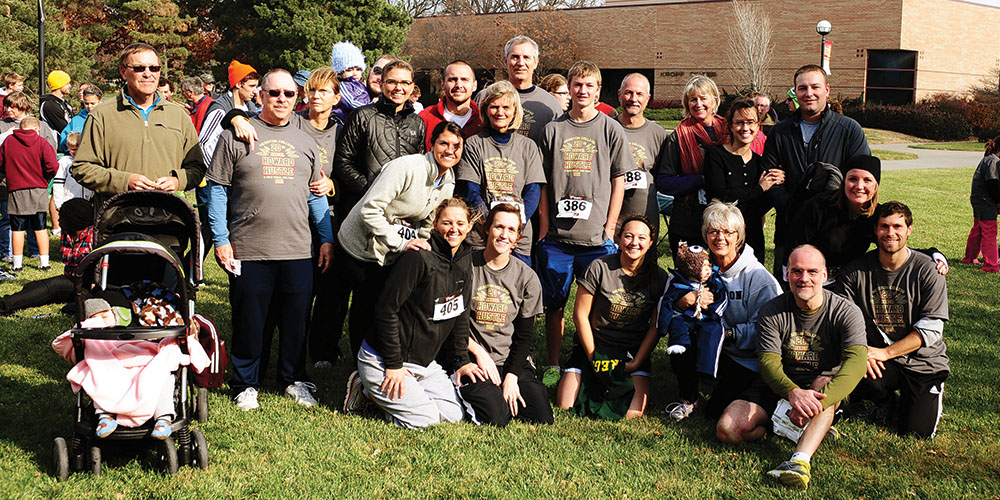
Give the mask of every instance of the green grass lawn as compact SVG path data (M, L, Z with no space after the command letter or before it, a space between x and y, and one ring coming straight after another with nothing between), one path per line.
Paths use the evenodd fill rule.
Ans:
M913 145L909 146L912 148L919 149L958 151L968 151L983 152L985 148L985 144L977 141L968 141L964 142L944 142Z
M868 143L872 145L885 144L918 143L922 143L933 142L930 140L917 137L892 131L882 129L864 128L864 130Z
M681 120L659 120L655 122L668 131L672 131L677 127Z
M875 149L871 150L872 155L877 157L881 160L885 161L890 160L910 160L919 158L917 154L905 152L899 152L887 150Z
M881 198L906 201L915 213L914 247L938 246L952 261L948 278L951 320L944 329L953 371L947 386L938 438L932 441L898 437L885 430L854 421L840 422L841 439L824 443L813 460L813 480L807 493L791 493L772 483L761 473L789 457L793 443L774 437L740 446L720 444L714 436L714 424L697 415L679 424L666 421L662 408L677 396L663 345L653 355L653 390L648 416L633 422L598 422L557 411L554 426L536 426L513 423L505 429L481 428L465 423L439 426L422 432L398 429L379 420L338 413L349 368L345 362L330 369L309 371L319 387L319 408L302 408L274 392L272 365L258 412L238 412L223 389L210 394L210 422L198 425L208 438L212 465L204 471L183 467L178 475L168 478L134 455L108 459L101 478L78 472L61 484L47 473L53 437L70 435L74 399L64 378L69 366L48 347L51 340L71 324L54 306L33 309L0 319L0 498L630 498L976 498L997 498L1000 487L1000 401L996 389L1000 374L998 278L958 262L972 218L967 191L972 168L883 172ZM230 330L230 311L224 277L213 263L208 266L209 285L198 295L198 309L215 320L227 338ZM0 282L0 293L9 293L42 273L28 270L18 282ZM536 352L544 352L542 325L539 320ZM573 332L570 321L563 352L568 353ZM668 267L669 257L661 257L660 264ZM29 258L26 269L38 265Z

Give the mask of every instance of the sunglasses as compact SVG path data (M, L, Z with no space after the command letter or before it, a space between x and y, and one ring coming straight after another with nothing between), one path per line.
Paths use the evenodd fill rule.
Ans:
M291 99L297 96L297 91L286 90L282 91L283 90L277 90L271 89L273 90L264 90L271 98L276 98L283 94L287 99Z
M126 67L131 69L134 73L140 73L144 72L148 69L151 72L156 73L161 71L161 65L151 65L147 66L139 65L126 65Z

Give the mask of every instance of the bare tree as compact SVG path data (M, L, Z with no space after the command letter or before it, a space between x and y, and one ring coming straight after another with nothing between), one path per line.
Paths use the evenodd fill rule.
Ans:
M413 18L433 15L438 13L443 9L444 0L391 0L392 3L408 13Z
M727 55L736 77L736 82L740 91L755 92L765 92L770 86L770 67L774 48L772 40L773 29L770 18L761 8L758 2L750 0L732 0L734 20L728 27L729 37L729 50Z

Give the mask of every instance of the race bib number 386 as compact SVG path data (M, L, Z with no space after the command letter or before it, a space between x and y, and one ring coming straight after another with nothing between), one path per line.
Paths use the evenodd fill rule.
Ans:
M589 219L592 207L592 203L586 200L571 197L557 201L557 218L567 218L585 220Z
M464 299L462 294L435 299L433 321L442 321L454 318L458 316L465 310Z

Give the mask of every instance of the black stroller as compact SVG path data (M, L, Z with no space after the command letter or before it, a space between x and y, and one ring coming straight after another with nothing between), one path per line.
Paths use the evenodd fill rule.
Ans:
M174 336L183 354L188 354L187 335L194 313L196 282L201 280L200 225L195 211L186 201L170 193L146 191L121 193L108 200L97 214L94 238L99 242L92 252L80 262L76 286L77 326L70 334L77 361L85 359L84 339L135 341L140 340L156 341ZM143 280L153 281L177 296L176 311L184 322L175 326L117 326L99 329L78 328L85 318L84 305L86 298L118 289ZM181 366L174 374L174 417L171 436L157 444L157 460L167 474L175 474L181 464L207 468L209 456L205 438L201 431L188 426L190 415L197 415L200 421L208 419L207 390L198 387L193 401L190 397L192 379L186 366ZM60 481L66 479L71 471L87 469L96 475L100 474L102 449L112 442L148 440L153 427L152 419L142 426L131 428L120 426L106 438L95 438L96 420L94 406L81 388L77 395L75 426L71 443L60 437L55 438L53 448L53 470Z

